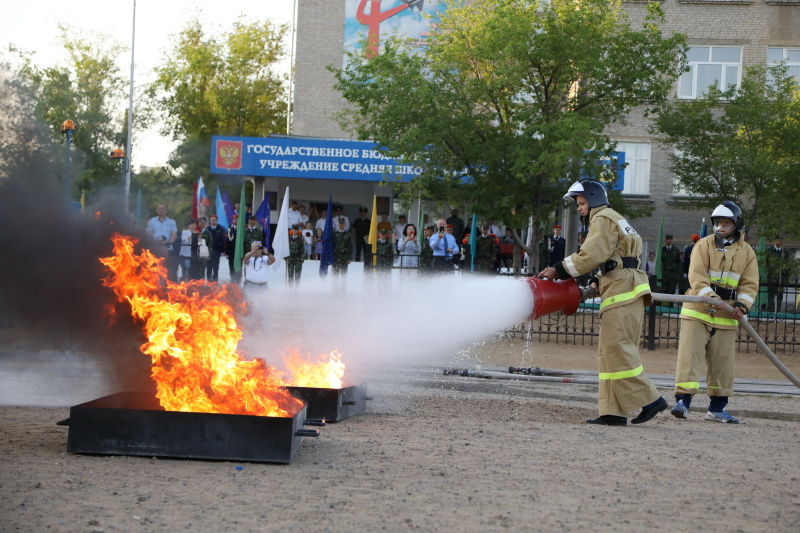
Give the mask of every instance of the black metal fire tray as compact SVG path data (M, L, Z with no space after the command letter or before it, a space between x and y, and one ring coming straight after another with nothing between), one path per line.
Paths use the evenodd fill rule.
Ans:
M68 452L107 455L123 455L279 463L290 463L305 436L318 436L318 430L302 428L304 424L317 422L310 420L306 421L306 406L290 418L242 415L165 411L151 394L135 392L121 392L71 407L69 421Z
M323 419L327 422L337 422L351 416L363 413L366 409L367 393L366 385L356 385L337 389L329 388L296 387L292 386L287 387L290 393L306 402L308 410L308 418Z

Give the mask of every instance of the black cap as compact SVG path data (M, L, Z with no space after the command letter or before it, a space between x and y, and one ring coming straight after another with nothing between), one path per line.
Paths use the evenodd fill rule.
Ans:
M368 210L367 208L362 206L362 207L359 208L359 213L365 212L364 213L368 212Z
M343 224L346 222L345 218L343 217L339 217L338 219L338 223Z
M487 228L487 229L489 228L489 224L485 223L483 223L482 228Z
M297 224L293 224L291 227L291 229L299 229L299 225Z
M665 239L674 239L673 234L669 233L667 233L665 237Z
M388 229L384 228L380 228L382 229L379 229L379 233L388 233Z

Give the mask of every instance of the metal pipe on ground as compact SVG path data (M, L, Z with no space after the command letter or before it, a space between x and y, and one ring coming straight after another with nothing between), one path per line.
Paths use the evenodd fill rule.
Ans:
M444 375L454 375L487 379L496 379L575 384L595 385L599 384L599 378L581 377L564 377L536 375L513 374L505 372L491 371L475 369L444 369ZM777 394L800 395L800 390L794 388L778 389L774 388L752 387L736 387L736 393L761 394ZM675 380L665 381L650 378L656 388L667 389L673 389Z
M750 324L746 315L738 320L739 323L756 342L771 362L796 386L800 389L800 381L780 360L770 349ZM656 300L669 302L692 303L703 303L708 305L717 306L729 312L733 312L733 307L718 298L696 296L680 295L675 295L660 293L652 293L652 298Z
M581 376L598 377L598 371L558 369L551 369L535 367L522 368L520 367L508 367L508 373L515 374L546 376L559 376L564 377ZM764 386L793 386L791 382L776 380L763 380L743 378L737 378L734 382L735 385L745 385L750 384ZM505 367L495 366L487 366L477 365L476 370L482 370L500 372L506 372ZM651 380L667 379L674 379L673 375L650 375ZM705 381L701 380L701 385L705 384Z

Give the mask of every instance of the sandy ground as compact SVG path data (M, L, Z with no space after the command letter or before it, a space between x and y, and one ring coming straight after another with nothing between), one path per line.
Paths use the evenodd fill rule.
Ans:
M609 428L586 425L584 419L595 415L596 386L444 376L441 368L505 365L594 370L594 346L536 345L491 339L433 364L384 369L365 380L372 398L365 413L322 428L319 438L306 438L289 465L71 454L66 451L68 429L55 423L69 415L68 406L30 407L54 390L67 391L84 369L78 356L59 360L7 350L0 356L0 450L0 531L212 531L547 531L669 531L693 529L708 531L800 531L800 396L736 395L729 409L744 420L738 427L703 421L705 398L698 398L688 420L677 420L665 413L645 425ZM740 356L737 375L741 378L778 379L782 377L761 354ZM649 373L673 374L674 353L643 353ZM71 392L76 396L98 397L102 391L82 389ZM799 357L785 357L783 361L800 374Z

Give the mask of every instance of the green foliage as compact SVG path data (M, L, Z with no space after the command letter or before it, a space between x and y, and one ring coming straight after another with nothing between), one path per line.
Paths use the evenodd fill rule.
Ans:
M282 39L287 30L285 25L275 25L269 21L246 23L241 20L235 23L233 29L218 38L208 35L196 18L188 23L186 28L176 36L172 50L167 53L162 64L156 68L157 80L148 90L151 107L165 118L163 133L181 142L170 161L186 184L199 176L208 177L212 135L266 136L274 132L286 131L285 77L274 72L274 68L284 55Z
M11 108L12 117L7 119L25 127L13 130L17 140L3 144L0 160L5 174L14 166L25 165L38 158L39 169L48 167L40 163L50 163L53 181L64 182L66 175L66 148L61 126L65 120L74 120L75 128L72 137L71 166L71 198L78 200L81 190L86 190L88 195L106 186L119 184L121 177L120 163L109 158L109 150L123 146L125 138L125 120L115 120L115 115L121 107L126 81L119 74L114 60L124 49L109 37L99 34L86 36L65 25L61 25L59 41L66 52L68 60L56 66L42 67L35 65L30 55L14 50L22 59L21 67L5 82L8 98L4 103Z
M667 102L661 107L653 131L660 135L662 141L675 146L678 153L672 157L672 169L680 184L695 196L686 206L711 208L725 200L732 200L742 208L748 225L758 225L760 235L800 235L800 220L797 216L797 200L800 196L800 181L797 176L800 165L800 87L796 78L787 75L785 67L756 66L747 69L738 90L734 86L723 92L712 86L706 94L695 100L675 100Z
M680 70L685 41L681 35L663 36L658 26L664 14L653 4L643 28L633 30L616 0L554 0L538 4L524 0L489 0L467 4L448 0L448 9L423 51L399 38L387 39L382 53L371 59L353 52L345 69L333 69L340 92L353 106L339 117L343 126L362 139L372 139L386 147L389 155L421 167L423 173L401 189L404 195L446 199L452 205L470 204L479 217L501 221L511 227L525 227L530 215L540 222L550 219L570 182L581 175L596 176L600 169L592 163L615 147L604 131L608 125L621 121L632 108L647 102L646 110L665 99Z
M132 178L131 191L142 191L142 215L145 222L155 214L155 208L158 203L164 203L168 209L168 216L176 221L179 230L183 229L185 223L191 215L192 200L191 187L188 193L186 185L180 180L169 166L154 168L136 173ZM133 199L131 208L135 207Z

